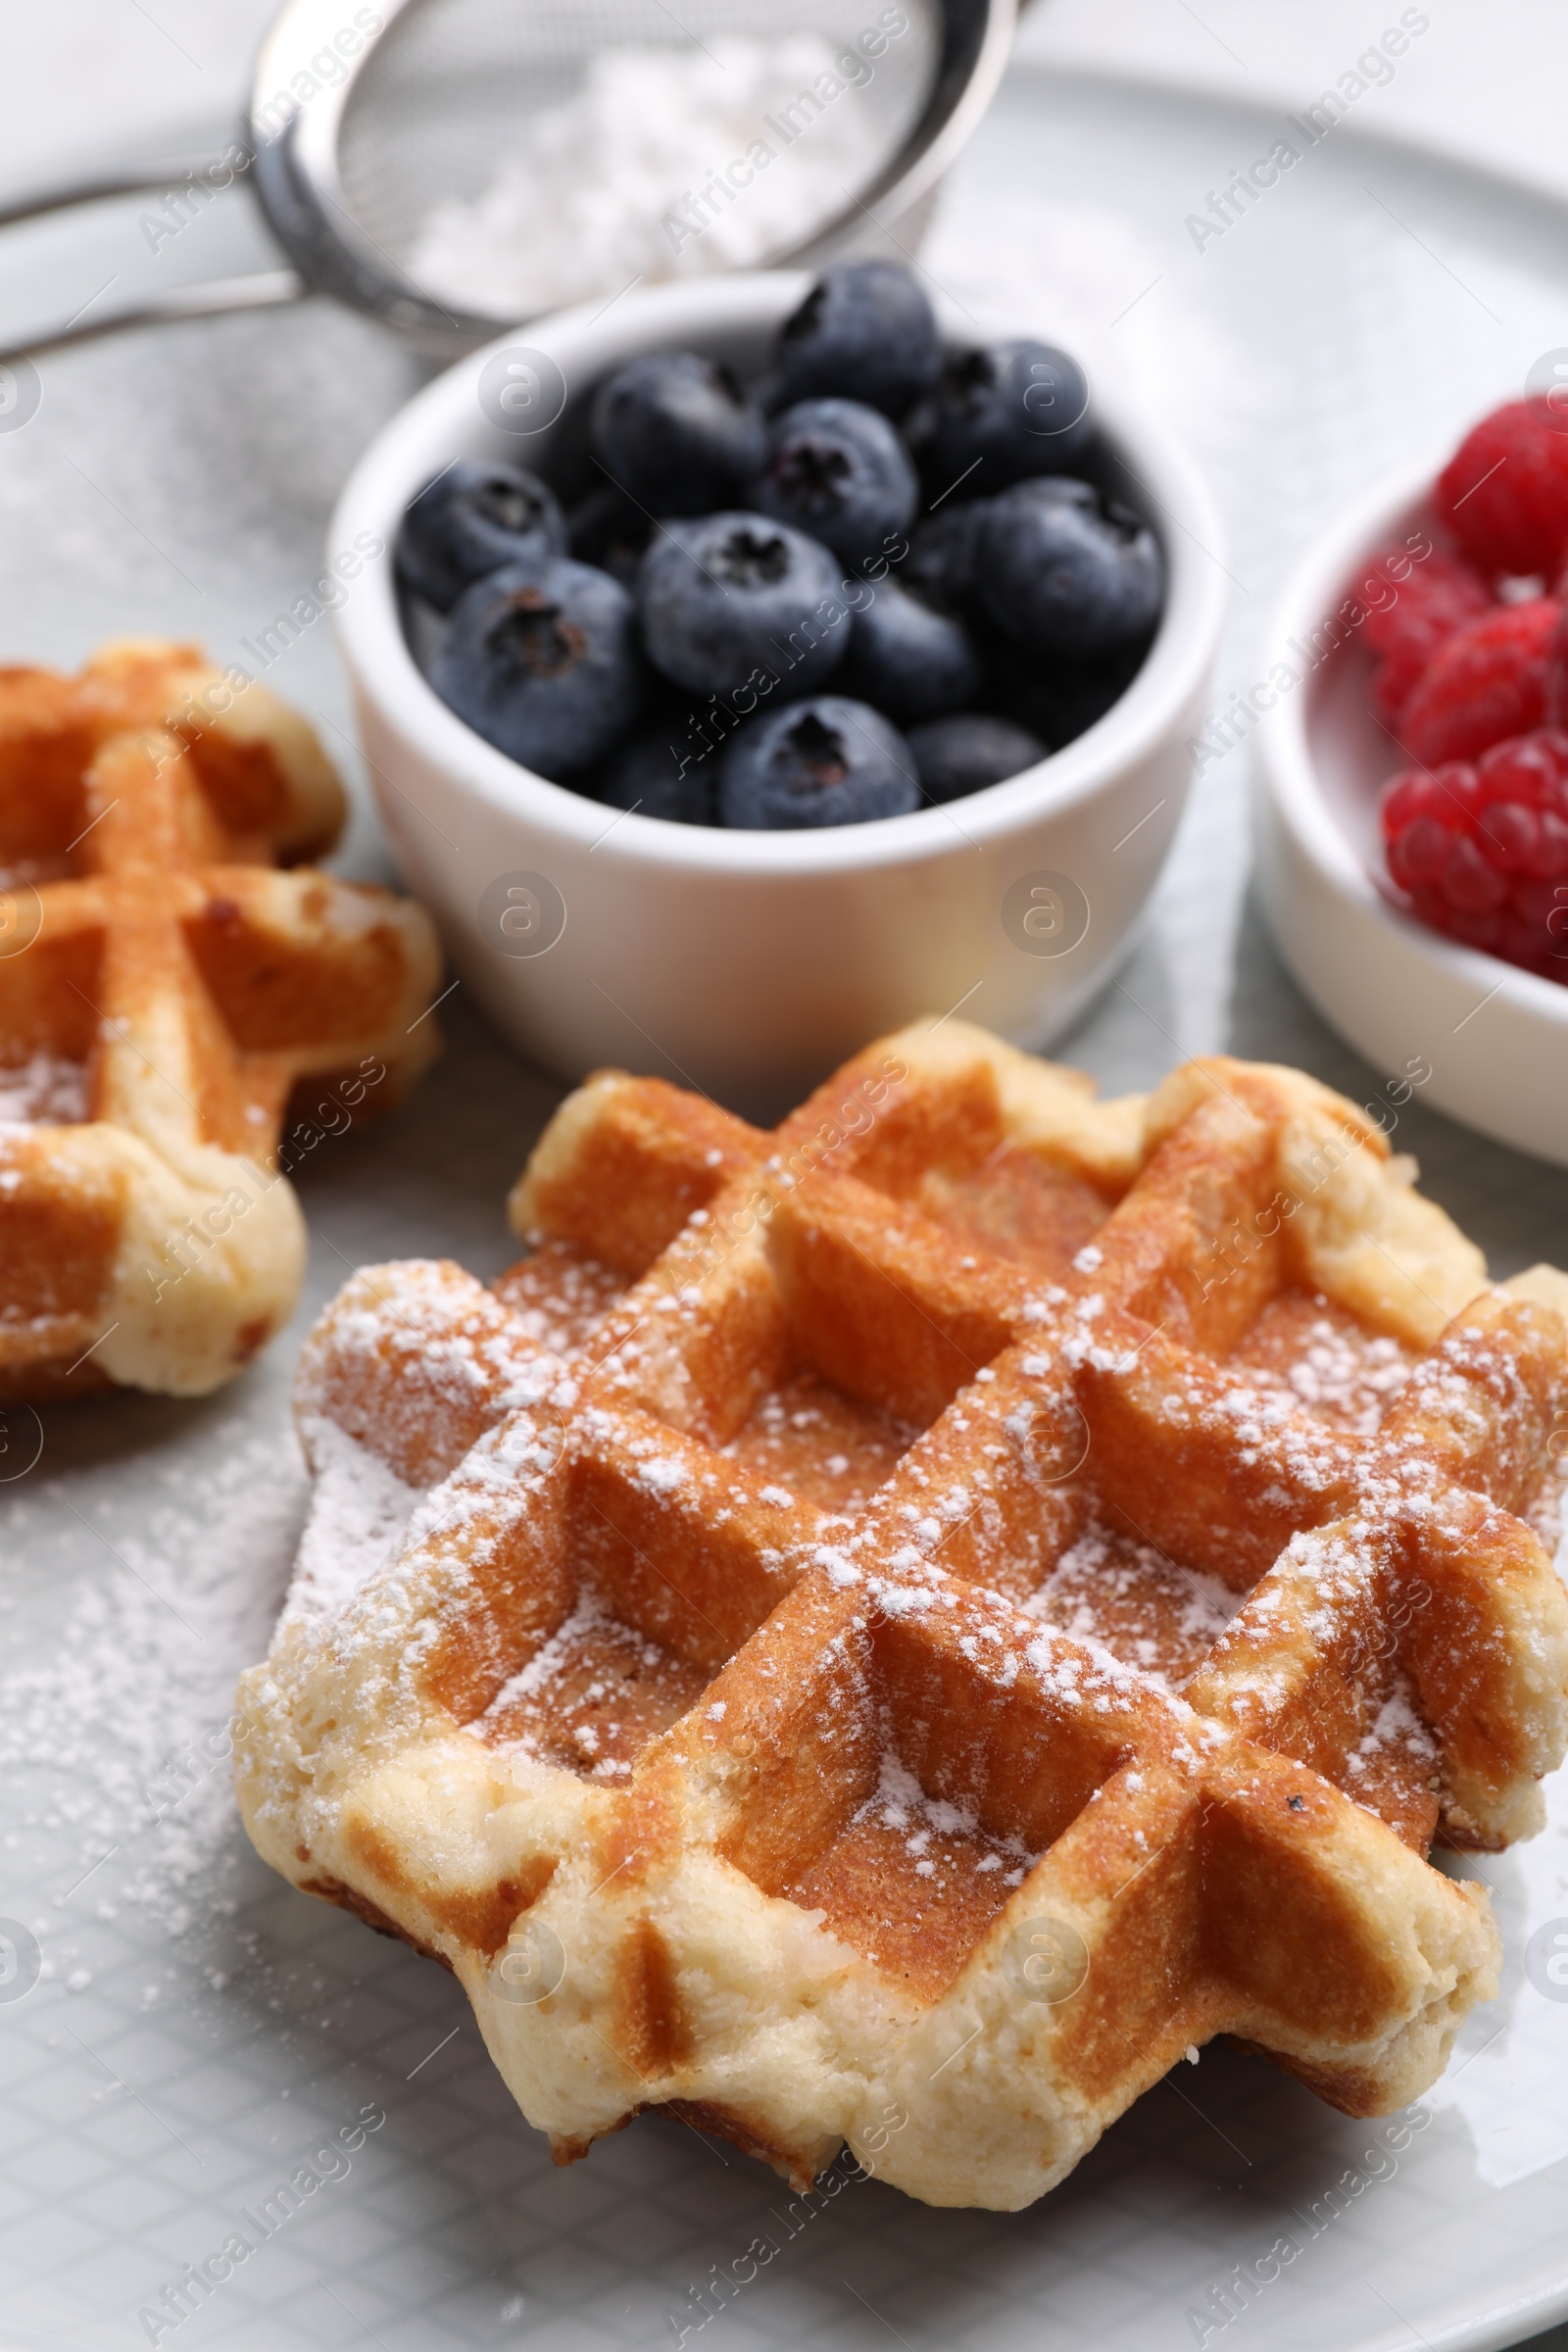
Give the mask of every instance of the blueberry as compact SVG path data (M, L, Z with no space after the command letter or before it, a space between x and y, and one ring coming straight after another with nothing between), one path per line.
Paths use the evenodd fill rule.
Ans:
M650 533L650 521L646 512L601 476L597 487L566 513L567 550L575 560L608 571L629 589L634 588L636 576Z
M867 602L856 608L852 622L850 648L835 682L842 691L872 704L902 727L960 708L973 700L981 682L981 664L962 622L934 610L890 577L879 583Z
M876 261L841 262L829 267L780 331L777 368L789 402L823 395L847 397L898 417L935 387L941 372L943 347L928 299L910 273L898 265Z
M1066 471L1092 436L1087 380L1074 361L1053 346L1026 340L1004 343L959 355L948 364L937 398L909 425L910 438L932 493L938 496L961 481L968 497L991 493L1031 476Z
M657 515L694 515L733 505L761 460L764 427L760 413L742 402L733 378L713 361L694 353L649 353L627 363L598 388L591 409L591 446L611 479L629 497Z
M862 404L841 399L821 399L798 403L777 418L768 435L765 461L751 484L751 497L758 510L823 542L848 565L861 564L897 547L918 505L918 485L913 466L896 430L879 412Z
M1015 655L1013 661L994 663L995 679L1007 713L1040 737L1054 751L1077 739L1119 700L1144 662L1145 649L1141 643L1097 662L1077 659L1052 663Z
M767 680L787 680L792 694L812 690L833 671L848 644L850 612L838 595L840 569L824 546L797 531L754 513L728 512L668 525L653 541L638 576L637 604L648 655L664 676L698 694L733 694Z
M920 805L915 765L907 743L884 716L861 703L836 695L788 704L755 718L737 733L723 756L718 781L721 823L736 829L799 829L855 823L906 813Z
M710 825L716 822L717 760L695 750L678 725L648 726L611 758L597 781L597 795L607 806L680 823Z
M1105 502L1088 483L1060 478L1020 483L991 502L979 538L978 593L989 616L1016 643L1038 657L1105 658L1145 638L1157 618L1163 598L1164 568L1160 550L1151 528L1127 509Z
M439 612L447 612L474 581L506 565L524 563L544 564L565 552L565 527L554 493L536 476L506 466L458 461L418 491L406 513L396 547L396 566L405 583Z
M901 581L943 611L961 613L970 603L974 594L980 531L989 509L988 500L955 500L920 524L912 538L909 552L899 567Z
M510 757L548 777L573 774L605 756L635 721L645 688L631 597L604 571L561 558L545 569L514 565L474 584L458 603L429 680L438 696L479 735Z
M967 713L938 717L912 729L908 737L924 796L930 802L945 803L1001 782L1047 757L1045 746L1027 730L1005 719L982 714Z

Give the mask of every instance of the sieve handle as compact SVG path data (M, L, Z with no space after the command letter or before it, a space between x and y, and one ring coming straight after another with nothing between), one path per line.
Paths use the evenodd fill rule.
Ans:
M0 229L84 205L130 195L166 194L180 182L190 182L202 160L186 157L159 162L151 161L31 191L26 195L0 202ZM241 152L230 168L230 183L245 176L252 159Z
M302 299L310 290L301 276L292 270L280 269L180 289L164 298L131 305L93 319L76 322L61 330L32 337L15 345L0 347L0 368L9 368L17 363L134 327L275 307Z
M281 269L173 290L166 297L137 302L0 349L0 368L129 328L275 306L302 298L308 289L294 270ZM151 161L38 190L0 204L0 229L48 218L82 205L127 196L160 192L190 178L194 169L188 157L159 165ZM245 177L254 159L242 148L229 169L232 182Z

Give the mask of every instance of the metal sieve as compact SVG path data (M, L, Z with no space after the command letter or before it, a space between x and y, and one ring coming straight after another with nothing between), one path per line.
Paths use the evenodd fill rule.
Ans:
M0 227L111 196L220 187L247 177L290 267L190 286L77 322L0 355L0 363L130 326L276 305L318 291L337 297L431 354L454 357L519 321L457 307L413 274L414 249L434 209L449 200L476 198L519 147L530 120L581 90L594 55L619 45L677 52L744 36L758 41L813 32L836 52L875 50L874 68L853 90L861 125L857 173L830 214L788 248L760 255L759 268L816 262L844 252L911 249L939 181L982 118L1007 61L1018 0L381 0L375 9L347 0L288 0L264 40L241 136L203 172L172 178L141 172L78 182L0 208ZM725 159L693 156L694 178ZM903 27L874 48L895 19Z

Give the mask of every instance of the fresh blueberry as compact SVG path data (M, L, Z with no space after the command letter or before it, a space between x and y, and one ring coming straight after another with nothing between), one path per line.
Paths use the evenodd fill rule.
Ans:
M984 714L963 713L938 717L910 730L908 740L924 796L930 802L943 803L973 793L1011 776L1047 758L1046 748L1033 734L1007 720Z
M728 512L668 525L654 539L638 574L637 603L647 654L662 674L693 693L732 695L747 687L769 691L764 681L785 681L792 695L813 690L834 670L848 644L850 612L839 596L840 568L823 545L757 513Z
M658 515L695 515L733 505L761 460L764 427L760 412L744 403L730 374L711 360L694 353L643 354L614 372L595 393L591 416L591 445L609 477L630 498Z
M885 717L862 703L837 696L824 696L780 707L747 723L734 738L723 758L718 784L721 823L734 829L799 829L855 823L910 812L919 805L919 789L908 744Z
M874 705L902 727L956 710L973 701L981 682L981 664L962 622L938 612L890 577L877 584L867 602L856 608L851 628L850 648L835 681L840 690Z
M777 358L785 398L792 402L818 396L840 396L867 404L892 416L900 416L935 387L941 372L943 348L929 301L911 274L898 265L876 261L837 263L826 270L780 331Z
M1028 477L1066 471L1092 436L1087 379L1071 357L1044 343L1022 339L969 352L950 360L936 398L910 422L909 434L933 497L962 483L967 497L991 493Z
M703 756L674 724L648 726L609 759L598 780L597 795L607 806L680 823L710 825L716 823L717 758Z
M626 587L632 590L651 528L648 514L623 493L601 477L597 487L568 512L566 517L568 551L574 559L610 572Z
M1098 662L1075 660L1046 663L1015 651L1012 660L993 662L994 684L1007 713L1056 751L1078 738L1119 700L1142 665L1146 650L1140 643Z
M545 564L565 552L565 526L553 491L536 476L506 466L460 462L449 466L418 491L406 513L396 547L396 567L407 585L439 612L446 612L474 581L505 566L520 563Z
M785 411L768 433L765 460L750 488L757 509L819 540L850 565L861 564L897 548L918 506L918 484L913 466L896 430L879 412L858 402L832 398L802 402Z
M979 538L978 592L989 617L1029 654L1044 658L1106 658L1146 638L1158 615L1163 598L1164 570L1160 549L1151 528L1129 510L1106 502L1086 482L1058 478L1019 483L991 502Z
M974 596L980 531L990 505L986 500L956 500L922 522L913 535L909 552L898 569L902 582L946 612L963 612Z
M547 777L568 776L589 766L611 750L637 718L645 688L631 597L603 571L561 558L543 570L520 564L493 574L467 590L453 611L446 640L431 669L431 687L454 712L496 748Z

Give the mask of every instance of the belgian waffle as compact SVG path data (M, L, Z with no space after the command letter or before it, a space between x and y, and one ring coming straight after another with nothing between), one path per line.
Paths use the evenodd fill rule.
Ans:
M318 1495L272 1653L240 1685L239 1797L252 1839L278 1871L455 1968L508 2085L564 2162L646 2106L670 2109L807 2180L846 2140L888 2180L931 2202L1019 2208L1060 2180L1113 2118L1192 2045L1228 2032L1358 2116L1411 2100L1441 2073L1460 2019L1496 1989L1499 1948L1484 1891L1429 1865L1432 1840L1494 1847L1534 1829L1568 1732L1568 1606L1545 1550L1568 1387L1568 1279L1545 1267L1501 1288L1366 1115L1297 1072L1220 1059L1188 1064L1148 1099L1097 1102L1090 1083L950 1020L873 1046L771 1136L658 1082L602 1073L563 1104L512 1199L534 1251L489 1291L449 1262L362 1270L318 1324L302 1360L297 1404Z
M428 918L393 894L277 865L331 847L346 813L341 786L309 725L261 685L212 669L194 648L136 639L105 646L77 678L31 669L0 669L0 1398L37 1398L116 1383L190 1396L212 1390L243 1366L292 1309L304 1265L304 1223L275 1154L292 1089L307 1077L371 1110L391 1102L435 1050L431 1024L415 1025L430 1001L439 962Z

